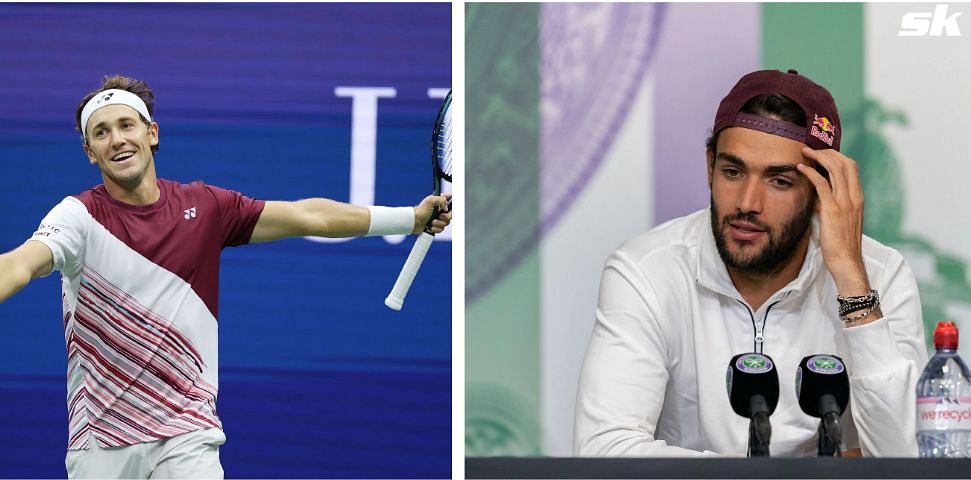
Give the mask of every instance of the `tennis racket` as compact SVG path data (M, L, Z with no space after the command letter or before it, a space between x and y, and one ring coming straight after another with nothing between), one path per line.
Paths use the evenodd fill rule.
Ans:
M431 150L433 181L433 195L441 195L443 181L452 183L452 138L451 89L446 96L439 110L432 133ZM397 311L401 309L409 290L431 244L434 236L431 232L431 223L438 215L438 209L436 209L415 243L390 293L385 300L385 304L390 308Z

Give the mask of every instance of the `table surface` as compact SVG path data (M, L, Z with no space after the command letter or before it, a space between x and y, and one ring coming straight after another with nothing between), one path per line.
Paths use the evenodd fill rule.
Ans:
M971 459L854 458L736 458L732 459L664 458L585 458L563 457L467 457L465 467L466 478L680 478L817 478L824 479L847 478L971 478Z

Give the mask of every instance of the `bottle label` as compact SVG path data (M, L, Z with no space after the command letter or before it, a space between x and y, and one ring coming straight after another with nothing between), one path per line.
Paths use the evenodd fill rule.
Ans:
M918 397L916 405L917 423L917 430L971 430L971 397Z

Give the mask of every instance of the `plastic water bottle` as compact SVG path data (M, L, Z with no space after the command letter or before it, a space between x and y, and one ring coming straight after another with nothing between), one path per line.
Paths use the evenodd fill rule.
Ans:
M958 330L953 322L939 322L934 332L935 355L930 359L917 384L916 433L919 455L924 458L965 457L971 456L971 450L968 443L971 438L971 372L957 353L958 343Z

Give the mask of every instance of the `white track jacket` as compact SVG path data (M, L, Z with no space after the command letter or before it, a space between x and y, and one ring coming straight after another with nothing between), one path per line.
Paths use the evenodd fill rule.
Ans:
M619 455L636 456L746 455L749 421L731 411L726 386L727 363L736 354L757 351L772 357L779 375L780 399L772 417L771 455L776 456L815 456L818 419L801 412L795 390L795 373L801 358L811 354L836 354L846 363L851 385L850 405L842 417L845 450L860 447L866 456L916 457L915 424L915 385L927 359L919 295L913 274L900 253L864 235L862 249L870 286L880 292L883 319L847 329L838 317L835 283L825 267L818 240L818 216L814 223L808 252L798 277L770 298L754 312L736 290L717 251L707 209L663 224L630 240L609 256L603 271L595 325L581 373L575 419L574 453L581 456Z

